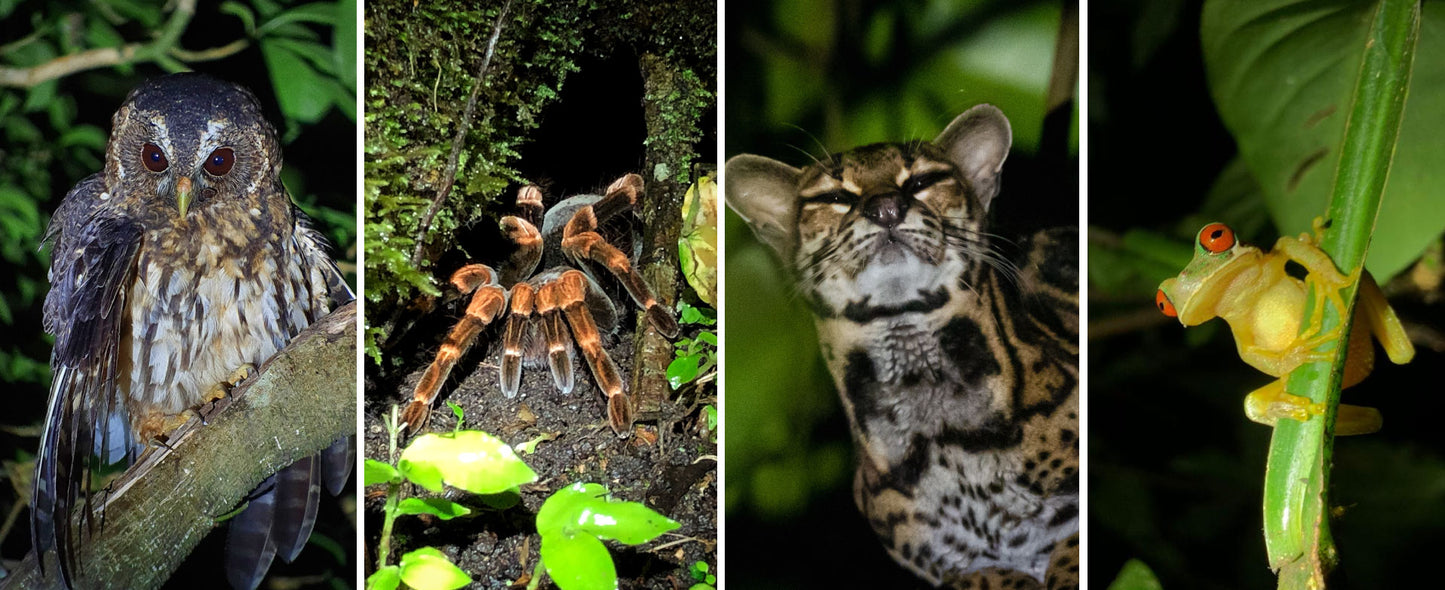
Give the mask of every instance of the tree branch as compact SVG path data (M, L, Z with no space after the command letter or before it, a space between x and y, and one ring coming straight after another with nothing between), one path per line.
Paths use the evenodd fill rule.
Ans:
M101 524L80 549L81 577L75 582L79 588L106 587L144 588L160 586L211 529L220 524L214 519L236 507L265 477L304 456L318 452L340 437L356 432L356 303L341 307L297 336L287 347L263 364L257 375L243 383L206 413L211 422L206 426L196 417L177 431L170 451L156 449L112 484L93 521ZM4 588L45 588L59 586L58 565L52 553L47 558L45 579L41 576L32 552L6 581Z
M187 61L204 61L218 59L243 50L250 43L243 39L220 47L194 52L187 51L179 47L180 38L188 26L195 12L196 0L180 0L158 37L149 43L134 43L113 47L97 48L59 57L29 68L0 67L0 86L22 87L26 88L86 70L142 61L170 61L172 57Z
M459 158L474 115L481 88L485 85L485 76L491 61L511 4L509 0L503 6L497 17L477 74L475 83L454 136L448 162L443 177L442 185L424 215L416 233L416 244L410 263L415 267L420 267L425 246L428 242L427 237L434 219L449 196L455 182L458 171Z

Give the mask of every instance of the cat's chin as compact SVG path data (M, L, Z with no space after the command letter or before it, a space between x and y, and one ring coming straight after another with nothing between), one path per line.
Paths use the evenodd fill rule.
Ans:
M855 285L857 295L866 296L877 302L903 302L919 297L919 292L935 290L939 281L940 267L926 262L905 244L893 242L880 247L872 254L874 260L858 275Z
M872 254L871 265L887 265L906 264L910 258L916 261L921 257L906 243L892 239L884 239L876 248Z

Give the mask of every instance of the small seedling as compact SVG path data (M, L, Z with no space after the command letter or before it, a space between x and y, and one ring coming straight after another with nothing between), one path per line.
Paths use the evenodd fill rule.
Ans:
M710 568L706 562L698 561L691 566L691 572L694 579L697 583L691 586L688 590L715 590L716 580L716 576L708 572Z
M709 404L703 407L703 412L705 419L705 424L707 432L711 433L711 441L717 443L718 420L717 409L714 405Z
M515 453L509 445L486 432L457 430L448 434L428 434L418 437L401 454L395 465L370 459L364 461L365 486L386 484L387 494L381 538L379 542L377 571L367 578L367 590L395 590L402 581L415 590L453 590L471 583L471 579L435 548L423 547L403 555L399 564L389 565L391 532L397 516L426 514L444 520L469 514L471 509L444 498L402 498L403 482L408 481L438 494L448 485L477 494L517 493L520 485L535 481L538 477ZM396 407L387 422L391 435L391 456L396 457ZM460 408L453 406L460 424L462 418Z
M715 331L703 330L694 338L682 337L675 344L675 358L669 365L666 371L666 376L672 389L676 390L698 378L716 365L718 340ZM678 307L681 324L688 325L713 326L716 324L716 311L709 308L694 307L679 300Z
M464 422L464 411L461 406L450 401L445 401L446 405L450 408L457 420L456 424L454 428L454 432L458 432L462 429Z
M575 483L556 492L546 500L537 515L536 527L541 539L540 549L542 565L561 590L615 590L618 584L615 566L601 539L610 539L631 545L646 543L664 533L679 528L678 523L637 502L618 501L610 499L604 486L593 483Z

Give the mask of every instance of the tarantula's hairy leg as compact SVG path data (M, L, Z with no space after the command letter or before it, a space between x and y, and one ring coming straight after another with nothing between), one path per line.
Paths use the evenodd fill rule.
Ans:
M559 300L558 285L556 281L544 279L542 283L537 289L537 299L536 310L540 317L541 327L547 349L548 361L557 388L564 394L570 394L575 384L571 357L572 349L564 323L563 314Z
M518 283L512 288L509 314L503 337L503 354L500 372L501 380L501 388L505 396L509 398L515 397L519 387L522 361L524 354L522 347L527 323L532 317L534 306L534 292L530 283Z
M423 426L429 417L430 408L451 370L462 355L471 347L479 333L496 318L506 305L507 301L506 293L497 282L495 271L485 265L473 264L461 268L452 275L451 283L465 294L474 291L465 315L452 330L442 344L434 360L416 386L412 400L402 412L401 421L408 433L416 432Z
M455 271L449 279L449 283L459 291L462 296L470 295L478 288L486 284L495 283L495 271L485 264L469 264Z
M635 174L629 174L612 184L603 198L589 206L579 208L564 228L562 246L568 257L580 264L582 260L590 259L602 264L620 280L636 303L645 313L649 321L660 333L669 338L678 336L679 327L668 308L661 305L641 277L633 271L630 261L622 251L605 241L596 231L599 222L635 204L636 197L642 188L642 178Z
M546 285L555 289L558 304L565 314L573 335L591 369L597 385L608 397L609 423L617 433L625 432L632 422L632 410L630 400L623 387L618 368L603 348L598 328L584 300L588 292L588 279L580 270L567 270L557 280Z
M517 246L504 269L500 284L509 285L519 283L532 275L543 255L543 239L537 227L542 215L542 198L540 190L536 186L528 185L519 190L516 202L518 214L514 216L504 216L500 222L502 231Z

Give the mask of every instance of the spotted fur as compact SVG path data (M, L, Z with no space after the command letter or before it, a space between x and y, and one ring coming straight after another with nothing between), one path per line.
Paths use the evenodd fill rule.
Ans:
M873 144L835 155L800 170L766 158L744 154L728 161L724 179L727 201L784 261L815 317L825 361L837 385L858 451L855 501L894 560L932 584L960 588L1074 588L1078 582L1078 396L1077 229L1043 231L1019 241L1017 250L986 232L987 215L1012 138L1007 120L997 109L983 104L961 115L933 142Z

